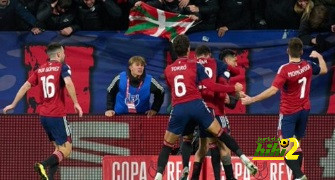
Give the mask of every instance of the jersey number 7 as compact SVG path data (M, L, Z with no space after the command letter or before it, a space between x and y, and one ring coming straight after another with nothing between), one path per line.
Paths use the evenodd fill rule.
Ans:
M303 77L297 81L299 82L297 83L301 84L302 83L300 94L300 99L303 99L305 96L306 85L307 79L306 77Z

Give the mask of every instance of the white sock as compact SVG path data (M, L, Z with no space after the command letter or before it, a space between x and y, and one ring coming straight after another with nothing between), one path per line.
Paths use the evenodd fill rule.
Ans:
M240 159L244 162L242 163L246 164L251 161L243 154L240 156Z
M154 179L155 180L162 180L162 174L161 173L157 173Z
M185 166L187 167L184 167L183 171L183 175L185 172L189 172L189 167Z

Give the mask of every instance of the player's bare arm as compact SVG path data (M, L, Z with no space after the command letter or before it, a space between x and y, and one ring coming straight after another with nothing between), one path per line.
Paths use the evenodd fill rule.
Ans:
M320 73L319 73L320 75L325 74L326 74L328 70L325 62L323 56L316 51L312 51L309 57L313 58L317 58L319 62L320 69Z
M82 109L78 102L76 95L75 88L71 78L68 76L64 78L65 83L66 87L67 90L74 104L74 107L76 111L79 115L79 117L82 117L83 113Z
M278 92L279 89L274 86L271 86L271 87L267 89L261 93L253 97L245 96L247 97L241 98L241 100L243 105L248 105L256 102L261 101L270 97L274 95Z
M31 85L27 80L21 87L19 91L17 93L12 103L4 108L3 111L4 114L6 114L8 110L11 110L15 108L17 104L23 97L26 93L31 87Z

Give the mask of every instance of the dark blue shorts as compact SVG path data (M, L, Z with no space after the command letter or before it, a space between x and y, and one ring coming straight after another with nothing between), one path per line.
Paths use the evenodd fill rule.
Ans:
M199 128L195 128L199 125L198 124L196 121L190 120L187 124L183 131L182 136L189 135L195 134L194 133L194 131Z
M50 141L55 141L57 145L61 145L68 141L71 143L71 129L66 119L66 117L49 117L41 116L40 119L42 125L45 131L48 136Z
M194 133L194 131L198 125L199 124L195 121L191 121L193 120L189 121L185 128L184 133L183 131L182 136L189 135ZM205 129L203 128L197 128L197 129L199 132L201 138L206 137L215 137L212 134ZM210 110L213 115L214 113L213 109L209 108L209 110Z
M300 138L304 137L308 121L309 110L302 110L293 114L287 115L280 115L278 126L278 133L279 137L281 134L283 138L291 138L295 136L296 138Z
M223 129L224 131L225 132L230 135L230 127L229 122L227 118L227 116L215 116L215 117ZM200 138L211 138L216 137L207 131L201 128L200 129Z
M173 133L177 135L181 135L184 131L186 126L191 120L198 124L199 124L200 128L202 128L207 129L212 123L214 118L211 112L204 102L203 101L203 100L198 99L192 101L175 105L172 110L170 114L170 117L168 127L168 131Z

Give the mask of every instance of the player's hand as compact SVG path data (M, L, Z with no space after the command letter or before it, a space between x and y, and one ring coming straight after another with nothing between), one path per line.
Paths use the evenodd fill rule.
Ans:
M82 117L83 116L83 112L81 106L80 107L79 103L75 103L74 106L75 112L78 113L79 117Z
M318 58L322 55L320 54L316 51L312 51L309 57L314 58Z
M331 31L334 32L335 32L335 24L331 26Z
M243 98L248 96L244 93L246 92L240 91L242 92L238 92L238 93L239 98Z
M242 105L248 105L253 103L253 98L247 95L243 98L241 98L241 101Z
M235 86L235 91L238 92L242 91L243 89L243 85L240 83L236 83Z
M6 114L9 110L13 110L15 107L15 106L11 104L7 106L3 109L3 113Z
M147 116L147 117L151 117L157 114L157 111L151 110L150 110L146 112Z
M110 117L111 117L115 115L115 111L111 110L108 110L105 112L105 116Z
M225 104L229 104L230 103L230 99L228 94L227 93L224 101Z

